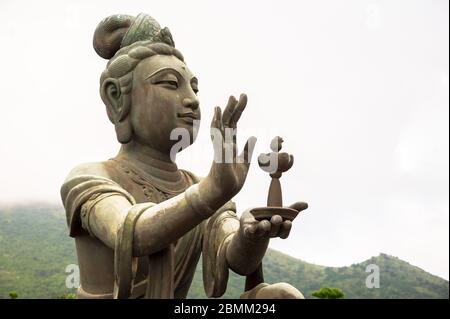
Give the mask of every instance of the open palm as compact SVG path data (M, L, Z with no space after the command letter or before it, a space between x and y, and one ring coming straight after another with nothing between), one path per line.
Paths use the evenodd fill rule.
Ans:
M237 156L236 133L237 123L247 104L247 95L241 94L238 102L234 96L230 96L228 103L222 115L221 107L215 108L210 131L214 149L214 161L210 171L209 176L214 182L214 186L224 195L230 198L237 194L243 186L249 169L252 155L256 141L256 137L250 137L247 141L242 152Z

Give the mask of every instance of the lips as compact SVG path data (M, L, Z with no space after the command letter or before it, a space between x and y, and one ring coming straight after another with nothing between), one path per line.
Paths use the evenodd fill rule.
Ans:
M178 114L178 117L183 120L189 123L193 123L194 120L198 120L198 116L194 113L188 112L190 113L186 113Z

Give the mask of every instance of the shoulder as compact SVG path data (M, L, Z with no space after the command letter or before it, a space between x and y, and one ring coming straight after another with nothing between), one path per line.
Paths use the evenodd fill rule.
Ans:
M104 162L89 162L87 163L79 164L72 169L67 176L66 180L79 176L86 175L94 175L103 177L107 178L109 177L109 173L107 167Z
M61 197L66 213L67 223L69 226L71 237L81 233L82 226L81 219L81 208L88 200L96 198L101 194L112 193L121 195L127 198L131 204L135 203L134 198L113 179L115 167L108 162L99 162L80 164L72 169L66 178L60 190Z
M73 168L66 177L61 187L60 191L63 202L65 202L70 192L76 191L79 192L83 191L90 187L100 185L111 185L116 184L111 177L113 175L112 168L108 167L107 162L91 162L78 165Z
M99 162L91 162L80 164L76 166L70 171L65 180L65 182L72 179L82 176L93 176L108 179L115 180L118 174L117 164L111 160Z

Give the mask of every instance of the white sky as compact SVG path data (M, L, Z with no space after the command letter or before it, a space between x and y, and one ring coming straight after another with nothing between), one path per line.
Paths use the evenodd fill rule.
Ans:
M285 204L304 199L311 205L309 211L296 220L290 239L272 241L272 247L309 262L332 266L341 266L362 261L381 252L397 256L434 274L449 279L449 119L449 41L449 14L448 1L209 1L0 1L0 51L1 133L0 203L30 200L59 201L59 188L68 171L78 163L103 160L115 155L118 149L113 128L109 122L98 92L98 80L107 62L96 55L92 47L92 35L97 24L106 16L117 13L133 14L148 13L171 30L177 46L185 56L188 66L198 76L203 120L197 143L179 156L178 165L201 175L207 174L213 155L207 130L214 105L225 105L229 94L248 93L249 105L240 122L239 141L255 134L259 138L256 153L265 152L273 135L281 135L285 139L284 150L296 156L294 167L281 178ZM236 199L239 209L264 205L270 179L254 164L245 186Z

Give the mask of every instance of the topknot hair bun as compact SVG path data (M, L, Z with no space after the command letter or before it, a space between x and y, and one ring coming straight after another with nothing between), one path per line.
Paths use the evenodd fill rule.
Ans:
M97 54L103 58L108 59L112 58L115 54L121 47L122 41L125 35L132 24L136 18L132 16L128 15L116 14L117 15L112 15L102 20L97 27L94 33L93 41L93 45L95 50Z

